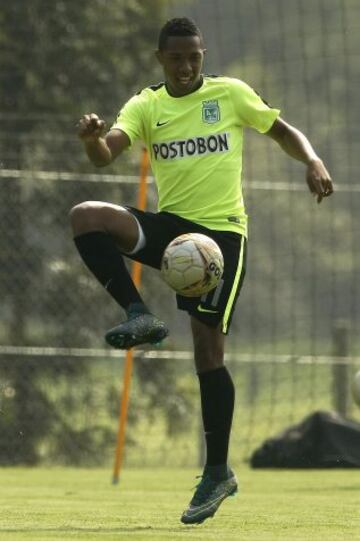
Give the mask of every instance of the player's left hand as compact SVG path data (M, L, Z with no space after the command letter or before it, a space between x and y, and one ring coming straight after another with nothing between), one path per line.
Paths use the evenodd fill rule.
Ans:
M311 193L317 198L317 203L321 203L322 199L329 196L334 192L333 187L332 180L329 173L326 168L321 159L317 159L310 162L307 167L306 180Z

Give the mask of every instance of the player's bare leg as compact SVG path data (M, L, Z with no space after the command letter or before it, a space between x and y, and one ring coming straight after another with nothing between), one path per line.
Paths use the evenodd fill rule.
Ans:
M138 225L136 219L128 210L121 206L99 201L88 201L77 205L70 210L70 219L74 237L94 231L102 231L113 236L121 250L125 252L131 252L135 247L139 236Z
M225 336L221 331L220 327L216 328L210 327L193 317L191 317L191 326L194 349L194 359L197 373L207 372L224 366L224 352Z
M234 388L231 378L224 365L224 347L225 337L222 333L220 327L216 328L210 327L192 317L191 324L194 346L195 363L200 382L201 402L207 449L207 459L201 480L189 505L181 517L181 521L186 524L200 523L214 515L223 500L237 491L237 480L234 474L227 464L227 456L234 403Z
M105 336L106 341L113 347L120 349L128 349L136 345L147 343L157 343L167 336L168 330L163 322L150 313L134 285L125 265L121 252L130 253L136 252L146 241L138 221L128 210L120 206L97 201L89 201L75 206L70 213L71 223L74 235L74 240L81 256L88 267L116 301L125 310L128 319L107 332Z

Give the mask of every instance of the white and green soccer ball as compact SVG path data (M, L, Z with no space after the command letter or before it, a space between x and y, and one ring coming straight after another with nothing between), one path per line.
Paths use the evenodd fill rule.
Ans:
M186 297L196 297L200 296L216 287L223 273L224 267L224 262L222 253L217 243L212 239L205 235L197 233L188 233L176 237L166 248L163 255L161 267L161 273L166 283L179 294Z

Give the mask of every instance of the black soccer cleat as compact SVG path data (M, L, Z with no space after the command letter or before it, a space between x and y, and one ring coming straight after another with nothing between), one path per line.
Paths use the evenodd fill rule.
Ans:
M129 319L108 331L105 336L106 342L115 349L129 349L137 345L148 343L152 344L156 344L162 341L169 333L168 329L164 323L155 316L149 313L133 314Z
M197 485L195 493L188 507L181 516L181 522L185 524L200 524L206 519L213 516L216 512L221 504L228 496L235 495L238 489L238 485L236 477L232 471L226 480L215 480L207 474L204 474L199 484Z

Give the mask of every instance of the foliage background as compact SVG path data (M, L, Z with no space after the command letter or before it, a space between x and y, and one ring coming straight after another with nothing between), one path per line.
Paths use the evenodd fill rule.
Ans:
M138 175L140 146L105 171L96 170L87 159L77 139L75 125L83 112L96 111L110 126L122 103L137 90L163 78L153 55L160 25L171 15L192 15L203 30L207 48L206 71L241 77L273 105L281 108L283 117L306 133L328 166L335 181L336 195L317 208L304 187L304 168L281 153L274 143L250 131L246 134L244 185L250 223L250 243L248 273L228 342L228 350L235 359L246 353L253 359L272 359L264 371L256 362L232 367L240 389L238 431L235 440L252 441L249 435L262 418L263 429L257 433L256 441L316 407L332 407L332 370L298 368L295 360L302 356L352 355L350 372L356 369L359 352L359 245L357 172L359 168L358 88L360 81L359 43L360 7L356 0L256 0L203 0L185 1L95 0L91 2L54 1L36 0L24 4L21 0L3 4L0 15L0 174L3 204L0 208L0 347L0 462L33 464L45 459L73 463L102 463L113 445L122 368L103 351L98 359L61 355L9 354L5 347L102 348L102 333L122 316L85 269L73 247L68 222L68 211L73 205L88 198L136 204L136 186L107 180L106 174ZM158 450L181 445L192 464L197 453L189 453L185 434L190 422L196 438L198 420L197 383L188 362L151 360L137 358L128 442L138 449L138 462L146 447L155 456L163 456ZM187 316L176 311L174 299L153 270L144 272L142 291L156 313L168 321L172 334L164 347L169 350L190 349ZM155 427L156 452L142 434ZM338 327L345 330L341 352L334 342ZM156 209L156 192L150 185L148 209ZM290 366L277 367L284 354L291 358ZM59 181L59 172L71 174L68 181ZM357 415L349 405L347 415Z

